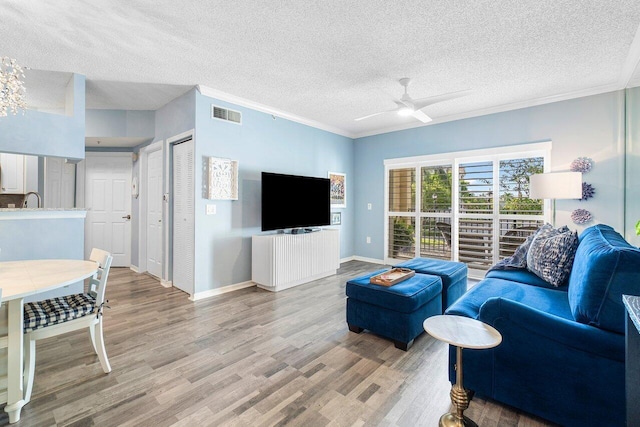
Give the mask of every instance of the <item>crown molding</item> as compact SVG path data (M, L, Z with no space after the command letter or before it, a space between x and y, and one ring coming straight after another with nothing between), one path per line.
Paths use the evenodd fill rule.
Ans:
M299 116L262 104L243 98L214 89L203 85L197 85L198 91L203 95L212 98L228 102L237 105L273 115L295 122L332 133L354 139L354 134L343 129Z
M435 118L430 122L426 124L418 122L389 127L368 132L357 133L354 139L377 135L404 130L427 126L464 119L504 112L547 104L562 101L601 94L623 89L616 83L587 89L534 99L481 109Z
M356 139L399 131L434 125L464 119L477 117L547 104L584 97L602 94L640 85L640 79L626 81L625 87L619 82L571 92L491 107L439 117L426 124L420 122L403 124L370 131L355 133L299 116L274 108L201 85L197 85L197 89L202 95L284 118L292 121L346 137ZM633 43L638 45L637 54L638 62L640 59L640 30ZM634 61L635 56L630 53L626 63ZM640 66L640 61L635 64Z
M632 80L636 72L640 73L640 27L639 25L633 40L619 78L619 84L622 88L633 87L632 85L637 85L640 79L640 75L635 80Z

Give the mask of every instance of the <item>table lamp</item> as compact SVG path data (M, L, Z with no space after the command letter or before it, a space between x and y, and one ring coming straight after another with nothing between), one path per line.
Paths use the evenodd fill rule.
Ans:
M582 199L582 172L557 172L553 173L535 174L530 176L530 193L529 197L532 199L552 199L553 223L554 228L556 224L556 199Z

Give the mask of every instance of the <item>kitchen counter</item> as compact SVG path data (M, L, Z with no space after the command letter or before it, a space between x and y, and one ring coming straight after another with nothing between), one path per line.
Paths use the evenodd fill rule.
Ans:
M5 220L36 219L67 218L85 218L86 216L87 209L81 208L72 208L68 209L58 208L0 208L0 221Z

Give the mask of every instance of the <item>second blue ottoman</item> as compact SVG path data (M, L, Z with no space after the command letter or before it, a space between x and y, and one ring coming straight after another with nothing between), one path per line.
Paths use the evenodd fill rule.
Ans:
M461 262L450 261L428 258L415 258L411 260L392 266L395 268L407 268L413 270L417 273L420 273L439 276L442 280L442 310L440 314L444 313L447 308L466 292L467 288L467 278L468 270L467 265Z
M396 347L406 351L411 345L414 339L424 331L423 323L426 318L434 315L441 314L442 299L442 281L439 276L421 274L417 273L412 277L389 287L369 283L370 277L388 270L383 269L348 281L346 285L347 304L346 309L346 317L349 328L352 332L361 333L365 328L373 333L393 340Z

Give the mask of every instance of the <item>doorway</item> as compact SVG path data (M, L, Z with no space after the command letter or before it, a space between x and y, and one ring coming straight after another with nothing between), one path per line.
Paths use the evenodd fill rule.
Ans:
M85 205L87 212L85 227L85 258L87 259L92 248L99 248L111 253L113 257L112 267L130 267L131 263L131 188L132 166L131 153L87 153L85 163Z

